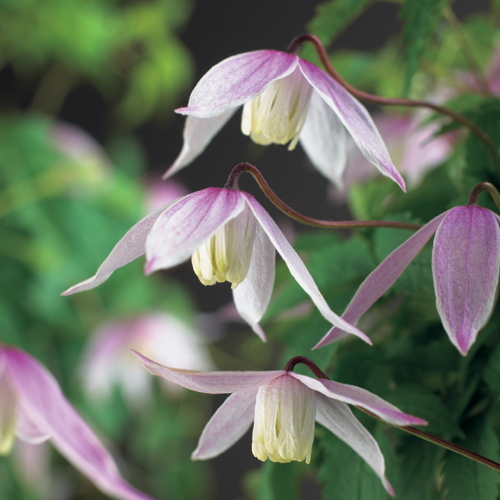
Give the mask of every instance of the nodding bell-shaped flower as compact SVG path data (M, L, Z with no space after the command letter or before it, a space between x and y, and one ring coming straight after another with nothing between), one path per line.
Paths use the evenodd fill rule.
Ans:
M176 112L187 116L184 132L184 143L180 154L164 176L169 177L192 162L208 145L212 139L231 117L239 106L244 105L240 129L255 142L262 145L290 143L288 149L293 150L299 141L314 166L333 183L341 186L346 160L346 128L362 153L382 174L391 178L404 190L404 181L394 165L376 126L364 106L330 76L318 67L294 54L270 50L261 50L236 55L222 61L208 71L193 90L187 107L177 109Z
M300 258L271 217L250 194L234 189L208 188L165 205L141 220L120 240L94 276L68 289L62 295L67 295L96 287L107 279L114 271L146 253L145 273L149 274L157 270L171 268L191 258L194 269L202 283L210 285L218 281L228 281L232 283L234 301L239 314L264 341L265 336L259 323L270 301L274 283L276 250L280 253L292 275L308 294L325 319L370 343L370 339L362 332L339 318L329 307Z
M432 266L437 308L444 327L453 345L465 356L476 339L478 332L488 322L495 300L498 283L500 259L500 217L487 209L473 205L454 207L434 218L394 251L366 278L349 304L342 317L350 323L355 324L371 305L387 291L433 235L436 231L433 247ZM348 335L335 326L314 348L323 347Z
M375 395L361 388L325 379L317 379L285 370L254 372L201 372L176 369L161 365L135 352L147 371L188 389L208 394L231 394L213 416L204 429L191 459L200 460L214 458L225 451L244 435L253 423L252 451L257 458L264 461L268 458L274 462L310 461L314 434L315 421L321 424L355 450L368 464L381 480L387 492L394 496L394 491L385 476L384 458L376 441L351 412L348 404L357 405L371 412L384 421L398 426L427 425L425 421L402 412L394 406Z
M85 475L103 492L113 498L128 500L153 500L152 498L134 489L122 479L112 457L99 441L96 436L65 398L53 376L35 359L18 348L0 345L0 455L6 455L11 451L16 437L25 442L33 444L40 444L48 440L78 469Z

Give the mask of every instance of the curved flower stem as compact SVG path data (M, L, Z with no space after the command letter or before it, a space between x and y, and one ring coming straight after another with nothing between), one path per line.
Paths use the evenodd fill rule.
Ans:
M254 178L265 195L277 208L291 218L297 221L310 226L326 229L368 228L373 227L396 228L400 229L417 230L423 227L419 224L391 221L327 221L315 219L301 214L290 207L286 204L274 193L257 168L249 163L243 163L236 166L231 173L225 186L226 189L238 189L238 179L240 174L245 171L249 172Z
M477 201L479 194L483 191L487 191L491 196L493 200L499 211L500 211L500 194L494 185L488 182L484 182L475 186L471 193L468 201L467 206L473 205L477 205Z
M496 149L489 135L482 129L462 115L454 111L427 101L401 98L387 98L364 92L354 87L342 78L332 65L322 44L316 36L309 34L303 34L296 37L289 46L288 51L294 54L303 42L308 41L312 43L327 73L333 78L352 95L362 100L376 104L383 105L414 107L425 107L447 116L471 130L484 142L495 159L496 159Z
M403 427L388 423L373 413L357 405L353 405L359 410L372 417L410 434L454 452L484 465L500 473L500 464L472 451L414 427L410 426ZM300 363L304 364L320 379L330 379L312 360L302 356L296 356L288 361L284 369L287 372L292 371L296 365Z

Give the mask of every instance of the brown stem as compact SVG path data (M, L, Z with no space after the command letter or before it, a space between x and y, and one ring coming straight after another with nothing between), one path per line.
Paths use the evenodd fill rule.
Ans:
M287 372L293 371L295 366L298 364L303 364L307 366L313 373L317 378L322 379L330 379L313 361L306 357L302 356L297 356L290 359L285 366L284 370Z
M467 206L473 205L477 205L478 195L483 191L487 191L491 196L495 204L500 212L500 194L495 186L488 182L484 182L475 186L471 193L468 201Z
M419 224L391 221L328 221L320 220L303 215L293 209L286 204L274 193L257 168L249 163L243 163L236 166L231 173L226 184L225 188L230 189L238 189L238 179L240 174L245 171L249 172L254 178L265 195L277 208L291 218L299 222L307 225L324 229L368 228L373 227L396 228L400 229L417 230L423 227Z

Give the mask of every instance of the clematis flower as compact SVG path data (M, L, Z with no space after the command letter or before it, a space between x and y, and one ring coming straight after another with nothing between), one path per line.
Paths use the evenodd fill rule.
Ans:
M14 347L0 346L0 432L0 454L5 455L9 453L16 437L23 441L33 444L39 444L48 440L78 469L85 475L103 492L113 498L129 500L152 500L152 498L134 489L122 479L112 458L92 431L76 412L63 395L59 386L50 373L35 359L23 351Z
M196 449L192 455L192 459L201 460L213 458L224 452L246 433L253 421L252 452L258 459L284 463L294 460L310 462L315 421L321 424L354 449L370 466L381 480L388 493L395 494L385 475L384 458L375 440L353 415L347 404L357 405L368 410L387 422L398 426L427 425L425 421L402 412L389 403L364 389L324 379L316 379L286 370L261 372L200 372L175 369L161 365L136 352L146 371L194 391L213 394L231 394L210 420L203 431Z
M269 303L273 288L275 273L275 249L279 252L296 280L308 294L325 319L370 343L366 335L340 318L330 309L303 263L274 221L259 203L249 194L235 189L207 188L165 205L138 222L118 243L93 277L70 288L62 294L66 295L94 288L106 280L115 270L146 253L145 273L149 274L157 270L171 268L191 258L193 267L201 282L206 285L227 281L232 283L234 301L239 314L264 341L265 336L259 323Z
M342 317L350 323L355 324L374 302L384 294L402 273L436 231L433 247L432 266L437 308L444 327L451 341L464 357L475 340L479 331L487 322L493 309L498 281L500 257L500 241L499 216L484 208L472 205L455 207L434 218L394 251L366 278L349 304ZM345 337L346 333L335 327L314 347L322 347Z
M241 124L242 132L259 144L289 144L288 150L293 150L299 141L314 166L332 182L340 185L346 159L346 128L365 157L385 175L397 182L404 191L404 181L392 162L382 139L367 110L337 82L318 67L294 54L270 50L262 50L237 55L224 60L215 66L198 82L191 95L187 107L176 109L177 113L188 115L184 131L184 144L180 154L164 176L169 177L191 162L202 152L239 106L244 105Z

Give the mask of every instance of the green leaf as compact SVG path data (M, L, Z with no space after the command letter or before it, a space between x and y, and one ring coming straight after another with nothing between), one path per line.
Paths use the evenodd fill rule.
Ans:
M443 9L450 0L407 0L404 4L401 11L401 18L404 23L402 35L403 44L405 45L403 56L405 74L404 83L404 96L408 95L411 83L427 45L430 40L432 35L435 30Z

